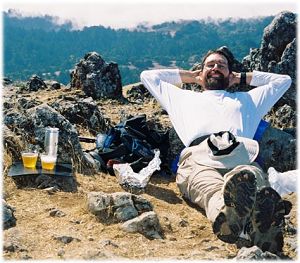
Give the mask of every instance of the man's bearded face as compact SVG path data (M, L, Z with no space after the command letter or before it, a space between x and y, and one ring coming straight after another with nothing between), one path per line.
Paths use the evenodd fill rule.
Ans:
M205 79L205 88L209 90L223 90L228 88L229 84L229 77L230 76L226 77L220 72L215 71L215 72L211 74L207 74L206 78Z
M229 84L229 72L227 59L223 56L219 54L215 53L216 54L211 54L205 61L203 70L205 79L205 85L204 89L207 90L223 90L228 88Z

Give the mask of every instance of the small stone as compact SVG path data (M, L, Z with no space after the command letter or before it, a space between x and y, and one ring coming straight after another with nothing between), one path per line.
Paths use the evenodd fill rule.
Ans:
M59 249L61 250L58 250L57 255L61 257L65 254L65 251L63 249Z
M55 237L53 238L65 244L67 244L73 241L74 239L73 237L69 236L57 236L59 237ZM80 239L75 239L78 240Z
M3 245L3 250L7 252L15 252L18 248L18 246L17 245L12 243L13 242L5 242Z
M179 222L179 226L182 227L187 227L189 223L185 220L183 219Z
M110 240L104 240L101 242L103 246L107 246L110 245L116 248L120 247L115 243Z
M53 217L63 217L67 215L63 212L57 209L54 209L50 211L49 215Z

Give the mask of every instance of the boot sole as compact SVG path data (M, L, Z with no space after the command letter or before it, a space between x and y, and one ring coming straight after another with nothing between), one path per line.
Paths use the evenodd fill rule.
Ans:
M250 234L251 239L253 242L253 244L259 247L264 251L268 251L274 253L282 251L283 245L283 233L284 215L288 215L292 207L291 203L289 201L283 200L279 194L275 190L270 187L265 187L258 192L255 207L254 209L253 224Z
M237 240L243 229L243 224L246 218L251 216L252 211L254 206L256 195L256 177L252 172L244 170L232 175L225 184L223 192L225 205L229 208L228 211L231 210L235 215L232 214L230 218L226 219L231 215L225 215L223 211L218 215L213 224L213 231L217 236L220 240L229 243L236 243ZM232 223L227 220L229 219Z
M244 217L249 215L253 209L256 197L256 177L252 172L243 170L238 173L234 174L226 183L224 189L224 201L226 206L235 208L236 212L239 217Z
M263 233L267 232L271 226L271 225L275 226L279 226L282 222L284 215L286 215L290 212L291 208L291 203L288 201L282 200L281 196L273 189L270 187L265 187L258 192L257 197L256 203L254 211L255 223L259 231Z
M242 230L242 228L239 224L239 222L234 223L232 224L228 224L225 214L222 211L217 217L214 222L213 225L213 231L216 236L221 240L227 243L231 243L232 244L236 242Z

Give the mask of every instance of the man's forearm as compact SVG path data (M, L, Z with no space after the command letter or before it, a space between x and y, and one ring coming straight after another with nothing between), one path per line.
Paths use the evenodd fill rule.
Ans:
M242 78L242 73L233 72L231 73L233 77L231 81L229 86L233 86L231 85L236 84L238 85L243 84L241 78ZM246 75L246 80L245 78L246 83L243 83L249 85L250 85L252 79L253 73L251 72L247 72L245 73Z
M185 70L179 70L179 74L181 78L183 84L184 83L195 83L197 82L196 77L198 76L197 72L193 71Z

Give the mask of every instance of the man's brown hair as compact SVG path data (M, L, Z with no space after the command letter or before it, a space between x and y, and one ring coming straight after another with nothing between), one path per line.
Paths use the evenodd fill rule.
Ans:
M203 71L205 61L209 55L210 56L212 54L218 54L223 56L227 59L229 72L232 72L232 68L233 62L231 58L227 53L222 50L218 49L214 49L216 50L209 50L203 58L201 62L201 68Z

